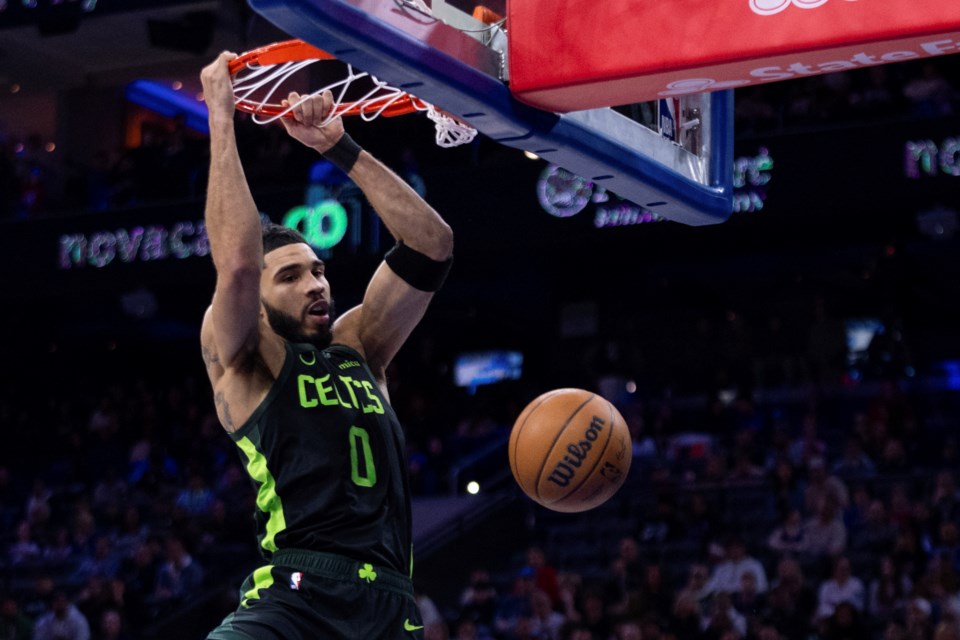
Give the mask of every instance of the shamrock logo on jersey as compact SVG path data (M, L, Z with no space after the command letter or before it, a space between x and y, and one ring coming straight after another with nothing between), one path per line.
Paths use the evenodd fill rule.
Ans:
M359 577L365 580L369 583L377 579L377 574L371 564L365 563L359 570Z

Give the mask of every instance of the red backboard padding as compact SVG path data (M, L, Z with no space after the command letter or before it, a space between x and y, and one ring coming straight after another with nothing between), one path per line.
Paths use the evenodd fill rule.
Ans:
M960 53L960 0L507 0L509 81L512 94L522 101L545 110L563 112L639 102L661 97L762 83L933 56Z

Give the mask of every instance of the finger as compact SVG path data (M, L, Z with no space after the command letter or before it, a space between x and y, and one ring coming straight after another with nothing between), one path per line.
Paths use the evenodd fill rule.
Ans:
M312 97L307 97L303 102L301 106L303 115L303 122L309 125L314 125L314 101Z
M290 92L288 96L289 105L293 106L292 114L294 119L298 122L303 122L302 107L299 103L301 100L300 95L296 92Z
M322 114L321 123L330 117L334 107L333 93L328 90L323 92L321 99L322 103L321 114Z

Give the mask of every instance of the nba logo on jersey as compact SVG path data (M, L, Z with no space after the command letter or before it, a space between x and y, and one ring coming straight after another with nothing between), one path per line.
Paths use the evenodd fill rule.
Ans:
M302 572L292 572L290 579L290 588L293 590L300 590L300 584L302 576Z

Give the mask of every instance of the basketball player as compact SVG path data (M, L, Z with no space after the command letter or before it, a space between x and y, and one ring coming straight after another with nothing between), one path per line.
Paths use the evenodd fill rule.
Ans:
M410 578L412 569L411 520L402 430L388 400L385 369L425 312L434 292L442 285L452 261L452 231L439 215L397 176L352 141L338 118L322 128L317 126L333 106L330 94L310 99L294 109L294 118L282 121L288 133L341 168L361 188L397 242L372 277L361 304L337 318L325 266L297 232L274 225L263 228L239 159L234 130L234 97L227 66L235 54L223 53L200 73L210 122L211 165L205 217L217 279L213 300L202 322L201 343L220 421L236 444L257 489L258 550L267 562L253 572L241 589L242 603L207 637L214 640L393 639L423 637Z

